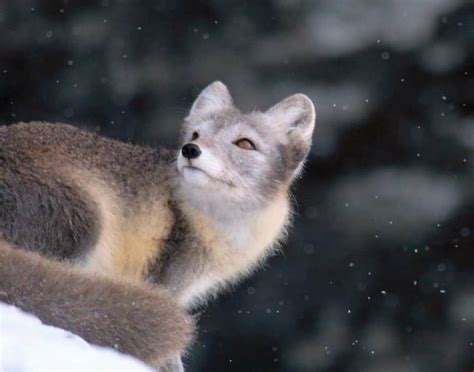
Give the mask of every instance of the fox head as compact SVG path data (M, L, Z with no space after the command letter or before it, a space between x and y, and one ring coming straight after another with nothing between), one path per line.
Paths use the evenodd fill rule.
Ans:
M304 94L295 94L283 100L264 112L241 113L233 104L233 100L226 86L218 81L211 84L201 92L193 104L189 114L186 118L181 133L181 146L177 159L180 189L183 195L198 208L204 208L215 201L222 206L223 202L231 210L253 210L268 203L278 194L287 192L293 180L299 173L311 146L315 120L315 111L312 101Z

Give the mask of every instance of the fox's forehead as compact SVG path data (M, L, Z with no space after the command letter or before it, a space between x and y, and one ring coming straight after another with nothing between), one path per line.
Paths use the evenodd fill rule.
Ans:
M192 120L189 124L192 129L201 132L201 134L220 135L245 135L264 136L269 139L272 133L273 132L269 126L268 120L261 112L255 112L244 114L241 113L237 110L229 110L229 111L218 113L197 119Z

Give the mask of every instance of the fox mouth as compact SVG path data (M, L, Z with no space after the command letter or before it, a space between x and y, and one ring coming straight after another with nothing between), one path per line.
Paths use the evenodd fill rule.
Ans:
M205 175L210 179L218 182L223 183L229 186L233 187L234 185L232 182L223 180L212 176L207 172L204 170L198 167L191 165L186 165L182 167L183 171L186 169L191 171L194 172L199 172Z
M183 170L186 169L203 173L209 177L212 178L214 178L207 173L207 172L202 169L195 166L189 165L185 165L187 166L183 166Z

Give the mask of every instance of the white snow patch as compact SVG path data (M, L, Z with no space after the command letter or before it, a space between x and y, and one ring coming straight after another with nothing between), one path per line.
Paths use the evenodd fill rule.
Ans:
M91 345L79 337L64 330L42 324L39 319L10 305L0 303L0 371L5 372L39 371L54 370L58 371L65 370L69 371L104 370L151 371L151 369L141 362L129 356L124 355L112 349Z

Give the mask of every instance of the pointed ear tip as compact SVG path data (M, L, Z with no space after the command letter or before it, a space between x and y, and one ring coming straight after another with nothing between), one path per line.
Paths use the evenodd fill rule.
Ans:
M315 111L315 106L312 100L306 95L302 93L298 93L292 96L294 97L294 98L302 102L303 102L310 107L311 107L312 110Z
M217 80L208 85L211 87L222 90L224 89L227 90L227 88L225 84L221 81L219 80Z
M193 103L188 117L201 114L208 113L212 111L218 111L226 109L233 107L233 101L229 91L225 85L220 81L215 81L211 83L201 91Z
M290 97L299 102L306 112L309 112L310 122L312 122L312 126L316 125L315 124L316 118L316 109L314 104L312 100L306 95L302 93L298 93Z

